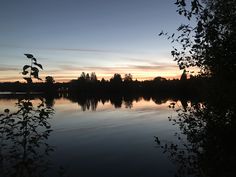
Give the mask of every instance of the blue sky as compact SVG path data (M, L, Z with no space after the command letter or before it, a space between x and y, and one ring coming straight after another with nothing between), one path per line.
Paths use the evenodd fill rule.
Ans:
M133 74L134 78L142 79L151 78L156 76L171 77L177 76L181 73L170 55L171 43L164 38L158 36L158 33L163 30L171 33L176 31L179 24L184 21L183 17L178 16L176 12L175 0L19 0L5 0L1 1L0 12L0 20L1 24L0 31L0 81L15 80L19 80L21 77L20 73L22 66L28 62L23 53L32 53L44 67L44 71L41 74L42 78L48 75L54 76L57 81L64 81L77 78L83 72L91 72L95 71L99 77L110 78L114 73L118 72L122 74L129 73Z

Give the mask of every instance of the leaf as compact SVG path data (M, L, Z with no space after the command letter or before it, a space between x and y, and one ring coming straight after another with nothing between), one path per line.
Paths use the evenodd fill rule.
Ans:
M32 72L31 71L31 75L33 75L33 77L38 79L39 77L38 72L36 71Z
M32 71L35 72L39 72L39 69L35 67L32 67Z
M41 64L35 62L34 65L35 65L42 69L43 71L43 68Z
M26 75L30 72L27 71L23 71L22 74L24 75Z
M200 33L203 31L203 26L200 20L197 25L197 32Z
M33 58L33 55L31 54L23 54L28 58Z
M194 40L196 43L200 43L202 41L200 39L196 39Z
M183 0L181 2L180 0L180 4L183 6L186 6L186 4L184 0Z
M160 145L160 141L159 138L155 136L155 142L159 145Z
M33 57L32 60L36 63L37 62L36 58Z
M32 66L28 65L25 65L23 68L23 72L24 71Z
M31 78L23 77L23 80L24 78L27 82L28 83L32 83L32 79Z
M31 71L31 75L35 78L39 80L41 80L43 79L39 78L39 72L40 71L36 70L32 72ZM37 68L36 67L36 69L37 69Z
M162 30L161 33L157 34L160 36L164 34Z

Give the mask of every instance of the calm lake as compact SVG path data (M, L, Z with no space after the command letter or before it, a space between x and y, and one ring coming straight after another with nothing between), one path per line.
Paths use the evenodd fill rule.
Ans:
M165 177L174 176L179 167L172 161L155 140L156 135L160 141L178 143L176 133L180 133L179 126L173 124L167 117L174 117L178 114L168 106L175 101L177 106L182 107L183 101L167 99L155 99L150 97L146 98L141 97L129 98L120 97L116 98L95 99L91 98L74 99L74 100L63 97L57 98L43 99L41 100L37 97L29 99L33 107L36 111L40 102L44 100L46 108L53 108L52 113L45 121L51 125L51 130L47 137L36 144L35 149L29 138L27 139L29 148L22 150L21 143L17 143L22 137L15 138L20 134L14 135L14 138L5 138L12 135L4 135L2 140L1 145L6 144L7 148L1 147L1 168L5 171L4 176L10 175L15 171L20 177L19 173L25 174L29 174L33 172L34 176L46 176L91 177L95 176L104 177L154 177L158 176ZM0 109L2 114L7 108L12 112L17 112L20 108L16 104L20 98L24 99L24 95L17 96L1 95L0 102ZM27 165L18 159L24 159L31 158L28 162L31 165ZM52 150L45 152L44 142ZM27 168L23 173L18 166L23 166ZM38 132L44 132L44 127L39 127ZM31 136L29 127L27 135ZM34 125L29 122L29 126ZM37 131L32 130L32 134ZM41 167L43 170L38 172ZM5 126L2 123L1 127Z

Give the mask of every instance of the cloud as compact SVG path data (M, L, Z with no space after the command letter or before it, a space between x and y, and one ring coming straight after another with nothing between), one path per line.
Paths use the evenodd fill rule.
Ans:
M87 48L45 48L43 49L50 50L65 51L70 51L81 52L85 52L100 53L120 53L121 51L105 50L101 49Z
M126 59L133 62L143 63L143 65L159 66L162 67L175 67L177 66L176 62L171 61L170 63L170 61L166 62L163 62L153 61L153 59L145 58L139 58L125 57L125 59ZM161 59L157 59L155 60L159 60Z
M130 65L131 69L132 68L143 70L162 70L169 69L167 70L179 68L175 65L167 64L165 65Z
M124 59L134 62L148 63L150 62L150 59L144 58L138 58L128 57L124 57Z
M131 53L143 53L142 51L138 51L126 50L116 50L110 49L92 48L73 48L59 47L53 48L55 47L47 47L33 46L21 45L3 44L0 43L0 47L5 48L13 48L20 49L41 50L58 51L79 52L96 53L107 53L114 54Z
M0 67L0 71L19 71L20 70L19 67L6 65L1 65Z
M149 75L149 77L156 75L156 74L161 75L165 75L169 74L171 75L175 74L172 72L178 71L178 67L176 65L172 64L167 64L165 65L135 65L115 66L110 66L112 67L106 66L82 66L64 65L60 65L61 74L65 73L73 75L78 74L76 75L80 75L80 73L84 72L88 73L93 72L97 73L98 76L110 75L110 76L114 74L115 73L119 73L123 75L127 73L130 73L137 76L144 76Z
M62 70L73 71L89 71L93 72L94 71L111 71L118 70L129 69L128 67L116 66L80 66L76 67L78 66L66 65L60 65L60 69Z
M6 44L0 44L0 47L9 48L14 48L27 49L31 48L29 49L45 50L60 51L68 51L81 52L98 53L129 53L132 51L118 50L111 50L105 49L89 48L62 48L64 47L60 48L54 48L48 47L50 48L38 47L32 47L34 48L27 46L22 46Z
M12 82L19 81L23 81L23 79L19 77L15 77L13 76L11 77L7 77L1 78L0 76L0 82L10 82L8 81Z

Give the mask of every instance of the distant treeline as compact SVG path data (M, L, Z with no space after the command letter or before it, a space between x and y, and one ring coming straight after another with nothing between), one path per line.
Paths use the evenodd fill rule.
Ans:
M62 93L85 94L95 95L98 94L107 94L111 93L120 94L150 93L171 94L196 94L200 92L203 92L202 88L205 88L205 85L209 82L209 78L197 77L193 77L193 76L188 79L186 73L184 72L180 79L168 80L161 77L157 77L152 80L147 80L143 81L133 80L131 74L126 74L123 79L120 74L116 74L109 80L101 79L103 80L98 80L95 73L88 74L82 73L78 79L65 83L55 83L54 79L50 76L47 76L45 82L39 83L31 83L31 84L16 82L0 83L0 92L28 92L26 91L34 92L40 92L52 94L53 93Z

